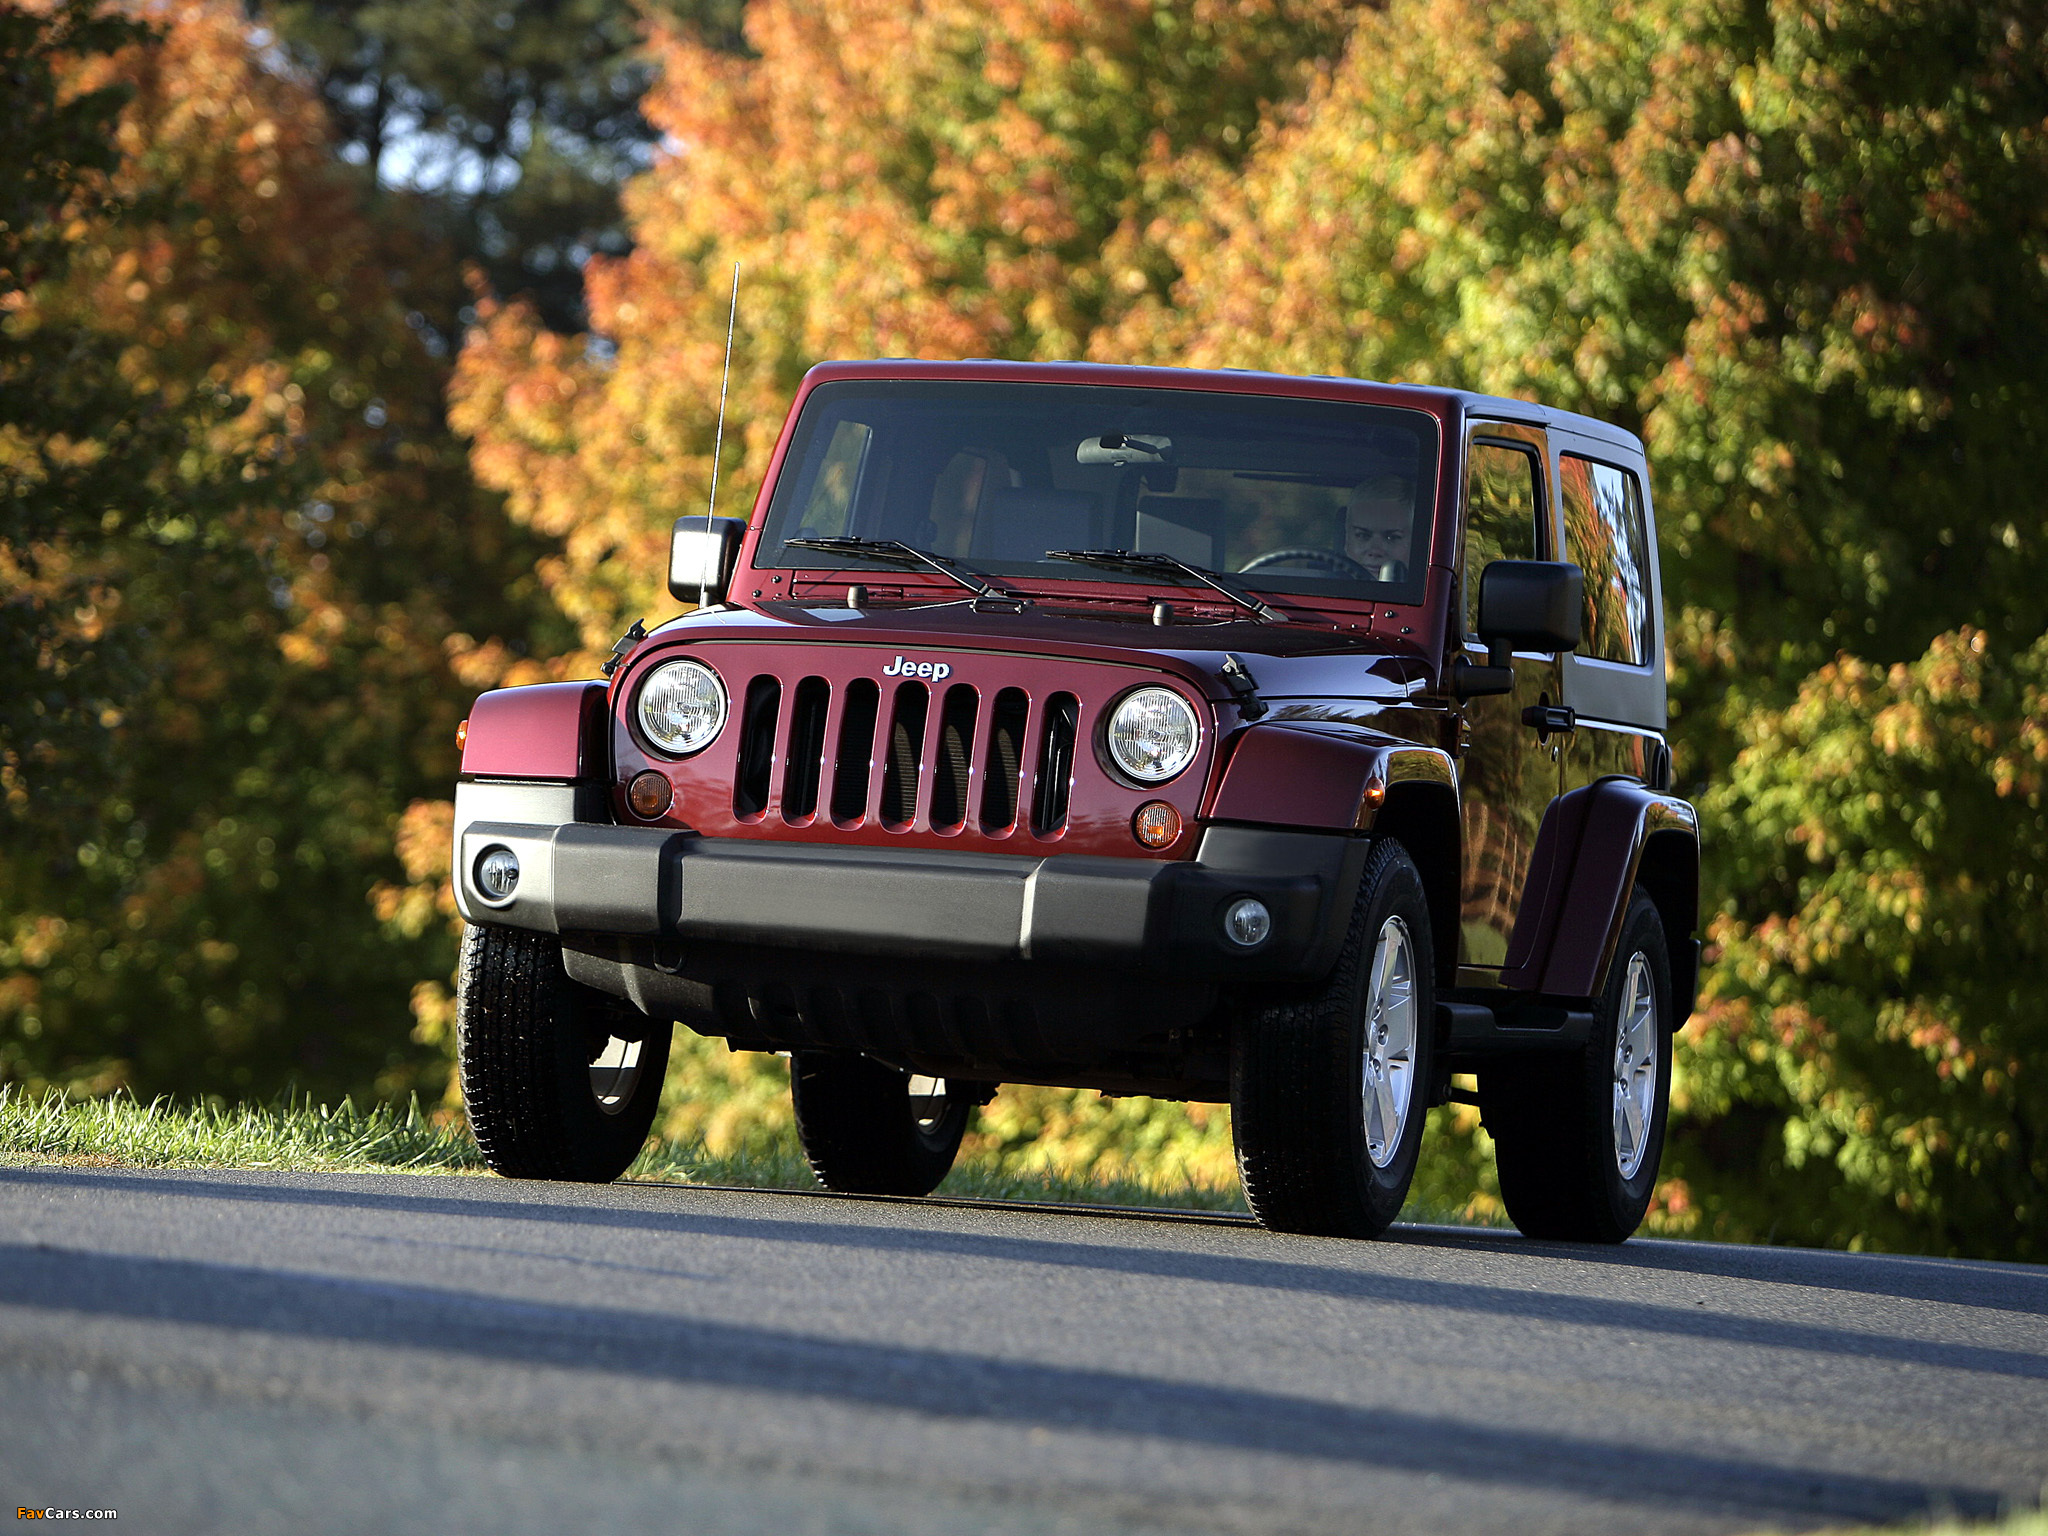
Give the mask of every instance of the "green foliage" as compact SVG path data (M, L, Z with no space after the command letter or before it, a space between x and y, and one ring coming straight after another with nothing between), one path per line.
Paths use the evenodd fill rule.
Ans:
M1672 620L1671 672L1680 776L1704 800L1714 1013L1680 1047L1679 1147L1652 1223L1670 1229L1994 1255L2038 1254L2048 1196L2040 1101L2027 1085L2048 927L2039 890L2048 874L2036 807L1999 791L1992 758L2031 719L2029 646L2048 626L2042 454L2048 438L2048 78L2038 9L1937 0L1847 9L1810 0L1646 0L1616 7L1575 0L1401 0L1361 19L1327 84L1276 125L1235 188L1188 214L1166 243L1184 277L1091 342L1091 355L1440 382L1575 408L1640 431L1650 446ZM1908 752L1890 733L1912 689L1943 717L1945 748ZM1933 675L1988 643L1981 698L1939 695ZM1891 919L1928 900L1925 936ZM1464 1163L1484 1188L1484 1145L1469 1141ZM1876 663L1827 657L1851 645Z
M108 768L109 721L141 674L128 637L77 615L116 599L103 564L108 551L140 540L188 563L234 558L219 541L197 537L187 511L217 506L251 460L235 454L187 453L222 416L226 398L206 387L170 397L139 389L124 369L121 340L74 316L38 314L17 296L0 319L0 635L0 796L0 817L13 841L62 847L84 812L89 777ZM66 282L75 267L75 226L132 214L133 197L115 184L114 125L133 92L118 81L87 90L66 89L67 71L151 39L149 28L73 0L42 15L0 6L0 118L11 125L0 145L0 293L19 296ZM31 783L40 801L33 820L22 813Z
M1840 643L1899 660L1965 621L2015 644L2048 629L2040 460L2048 435L2048 145L2044 18L2036 8L1939 0L1845 10L1815 1L1650 0L1618 6L1575 0L1400 0L1361 20L1331 81L1271 136L1238 188L1190 215L1172 244L1187 273L1172 293L1093 342L1091 354L1442 382L1584 410L1644 433L1652 449L1670 589L1755 667L1789 683ZM1685 656L1683 704L1703 709L1725 682Z
M1730 900L1709 935L1719 949L1676 1095L1681 1126L1666 1169L1685 1184L1702 1232L1715 1236L2039 1260L2048 1257L2048 811L2048 637L2015 655L1969 630L1941 638L1920 660L1884 669L1846 658L1816 672L1787 709L1756 712L1741 724L1741 755L1706 799Z

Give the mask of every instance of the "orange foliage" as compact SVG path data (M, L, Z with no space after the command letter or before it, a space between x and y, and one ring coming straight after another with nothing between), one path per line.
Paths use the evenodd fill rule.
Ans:
M728 513L746 510L797 378L818 358L851 355L1063 357L1082 354L1095 331L1175 275L1160 243L1162 211L1243 158L1266 103L1296 91L1339 34L1336 0L1112 0L1086 5L950 0L910 8L880 0L765 0L747 12L754 60L721 55L666 27L651 40L662 73L644 108L670 148L625 197L638 249L622 261L593 261L586 275L596 346L543 333L523 307L488 304L457 370L452 421L473 439L478 478L504 491L515 516L566 541L544 578L596 657L630 617L662 609L663 548L672 518L705 506L733 262L743 271L722 493Z

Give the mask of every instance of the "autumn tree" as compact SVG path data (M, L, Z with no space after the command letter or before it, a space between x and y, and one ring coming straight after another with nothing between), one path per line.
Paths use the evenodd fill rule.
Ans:
M885 3L881 0L765 0L745 15L751 57L734 56L664 22L652 34L659 77L642 110L675 148L626 191L634 254L587 270L594 344L550 335L530 307L493 308L467 345L454 385L454 421L474 438L478 476L506 493L515 516L566 541L547 579L595 652L632 618L660 604L661 544L677 512L704 504L732 264L744 267L725 483L736 507L752 496L794 383L821 356L888 354L1044 357L1078 354L1096 328L1176 276L1152 230L1161 209L1243 159L1267 104L1298 90L1340 33L1336 0L1208 0L1183 4Z
M1095 338L1094 354L1456 384L1581 409L1640 431L1650 445L1673 626L1679 768L1704 800L1713 924L1705 1022L1686 1038L1667 1220L1725 1234L2018 1255L2044 1201L2032 984L2048 934L2036 888L2048 875L2027 754L2038 749L2038 640L2048 622L2041 451L2048 438L2048 80L2039 10L1931 1L1885 8L1667 0L1616 6L1416 0L1361 17L1344 62L1269 135L1239 186L1186 214L1168 244L1185 267L1179 286Z
M1805 669L1839 644L1902 659L1959 622L1981 622L2011 644L2048 628L2037 457L2048 436L2048 386L2035 362L2048 342L2048 88L2043 17L2035 8L1926 0L1905 7L1844 9L1790 0L1759 7L1687 0L1622 5L1412 0L1360 18L1344 63L1272 136L1237 189L1188 215L1174 240L1188 273L1174 293L1097 338L1095 353L1449 383L1581 409L1642 432L1655 457L1661 529L1690 629L1728 627L1747 661Z
M440 420L439 375L393 295L389 271L432 258L363 219L356 186L332 161L325 115L302 85L260 64L237 12L195 4L168 13L157 32L79 30L84 8L37 13L7 35L46 73L26 72L50 121L96 113L79 136L105 146L49 227L63 248L14 276L6 297L5 471L12 499L0 555L0 609L43 615L20 691L44 703L36 728L7 740L7 832L0 858L0 1076L24 1082L206 1093L402 1090L437 1059L407 1037L413 981L446 968L450 947L439 929L394 944L368 903L375 882L396 874L392 830L406 803L453 776L452 732L465 701L449 671L449 637L502 632L552 644L531 593L532 548L475 489ZM74 658L103 652L119 662L80 673Z
M1846 657L1817 670L1786 709L1760 711L1741 722L1741 753L1704 805L1721 838L1729 902L1709 932L1720 953L1711 997L1694 1027L1678 1107L1687 1126L1668 1164L1705 1217L1704 1234L2042 1260L2048 1247L2048 927L2042 920L2048 873L2048 636L2013 654L1975 628L1941 636L1923 657L1887 669Z

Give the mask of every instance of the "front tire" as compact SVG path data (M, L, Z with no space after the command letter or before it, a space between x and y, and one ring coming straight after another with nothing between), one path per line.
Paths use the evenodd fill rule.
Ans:
M563 966L559 942L548 935L474 924L465 930L456 990L460 1079L472 1130L490 1168L506 1177L604 1183L618 1178L632 1163L647 1139L659 1098L672 1036L672 1024L648 1019L624 1003L570 980Z
M836 1192L916 1197L931 1193L950 1171L972 1113L985 1097L975 1085L906 1074L863 1056L821 1052L798 1052L791 1062L792 1097L799 1137L812 1171L823 1186Z
M1271 1006L1235 1032L1231 1073L1233 1124L1240 1173L1248 1202L1262 1224L1273 1230L1361 1238L1375 1237L1393 1223L1405 1201L1417 1163L1435 1062L1433 941L1424 887L1410 856L1397 841L1385 839L1369 853L1343 951L1328 981L1316 992Z
M1502 1200L1516 1226L1529 1237L1589 1242L1621 1243L1641 1225L1654 1191L1668 1117L1672 1035L1669 961L1662 922L1653 903L1640 892L1633 897L1585 1051L1553 1060L1523 1061L1482 1074L1480 1084L1483 1121L1494 1139Z

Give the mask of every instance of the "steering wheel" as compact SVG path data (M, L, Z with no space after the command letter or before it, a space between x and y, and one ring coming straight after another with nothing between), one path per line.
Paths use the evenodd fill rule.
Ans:
M1329 574L1355 581L1377 581L1381 579L1359 563L1338 552L1314 547L1292 547L1267 552L1254 558L1239 568L1239 574L1252 572L1271 565L1286 563L1299 563L1308 565Z

